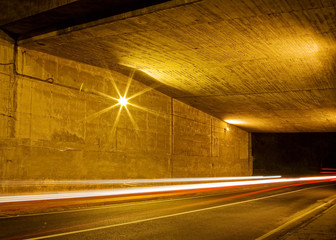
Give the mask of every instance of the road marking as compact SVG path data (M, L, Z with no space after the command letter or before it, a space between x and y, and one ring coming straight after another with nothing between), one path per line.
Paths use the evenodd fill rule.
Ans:
M150 193L150 194L183 190L197 190L213 188L219 188L239 186L260 185L271 183L279 183L311 181L325 181L329 180L332 181L336 181L336 176L326 176L324 177L308 177L290 178L259 180L244 181L222 182L206 183L194 184L172 185L140 187L136 188L123 188L104 190L87 191L65 192L60 193L40 194L26 195L4 196L0 196L0 202L3 203L21 202L30 201L48 200L81 198L92 197L113 196L117 196L133 194L137 194Z
M96 206L79 209L75 209L62 211L58 211L39 213L34 213L21 215L11 216L0 216L0 219L4 219L15 218L24 217L39 216L57 214L68 213L77 212L88 211L106 209L113 208L117 208L127 206L134 206L148 204L152 204L165 202L178 201L201 198L212 197L223 195L223 193L219 193L219 194L206 195L190 197L181 198L175 199L155 200L144 200L143 202L131 203L124 203L105 206ZM323 186L319 186L307 188L308 189L320 187L322 187L335 184L336 183L330 183L332 184L327 184Z
M70 210L49 212L41 213L36 213L20 215L12 216L8 216L0 217L0 219L5 219L23 217L37 216L48 215L57 214L68 213L85 211L100 210L100 209L115 208L127 206L134 206L148 204L158 203L174 201L178 201L192 199L200 198L213 197L223 195L223 193L219 193L219 194L206 195L190 197L181 198L175 199L155 200L144 200L143 202L131 203L124 203L112 205L104 206L99 206L89 207L81 209L74 209ZM178 196L177 194L175 197Z
M320 205L314 208L309 210L309 209L307 210L302 214L296 217L274 229L258 238L255 240L261 240L266 239L272 235L286 228L295 222L316 211L328 205L332 204L335 200L336 198L333 198L327 202Z
M199 209L181 212L179 213L171 214L155 217L138 220L122 223L103 226L92 228L61 233L43 236L40 237L28 238L25 240L35 240L58 237L80 233L106 229L116 227L134 224L141 223L149 221L163 219L171 217L179 216L188 214L201 212L220 208L225 207L252 202L260 200L289 194L306 190L315 188L324 187L326 186L313 186L315 187L306 188L278 194L263 197L232 203L225 204L221 205Z

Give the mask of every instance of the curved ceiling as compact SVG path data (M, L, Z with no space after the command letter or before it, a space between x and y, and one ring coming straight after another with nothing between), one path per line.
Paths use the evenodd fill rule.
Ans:
M160 90L171 96L221 119L253 132L336 132L336 14L334 1L262 0L204 0L202 1L172 1L80 25L19 41L20 46L83 62L117 71L138 70L138 80L148 83L157 81L163 85Z

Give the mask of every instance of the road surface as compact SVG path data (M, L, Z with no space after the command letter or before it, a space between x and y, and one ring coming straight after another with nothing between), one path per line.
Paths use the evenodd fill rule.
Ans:
M187 195L133 202L116 203L105 205L76 208L70 208L52 212L37 213L18 216L4 216L0 218L0 239L103 239L116 239L120 240L129 239L175 239L179 240L216 239L263 239L269 233L273 233L294 219L298 219L317 206L319 206L336 194L336 181L304 184L298 183L287 183L218 189L211 191L201 191ZM38 201L34 204L43 204L43 201Z

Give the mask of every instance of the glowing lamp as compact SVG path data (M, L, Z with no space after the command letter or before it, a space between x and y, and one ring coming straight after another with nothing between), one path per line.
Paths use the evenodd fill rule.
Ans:
M235 125L237 124L240 125L238 124L243 124L246 122L239 120L225 120L225 122L231 124Z
M126 106L128 103L128 99L127 99L124 97L120 97L118 100L119 104L122 106Z

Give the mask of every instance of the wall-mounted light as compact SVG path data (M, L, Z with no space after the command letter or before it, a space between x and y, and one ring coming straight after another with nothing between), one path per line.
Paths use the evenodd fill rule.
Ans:
M225 122L231 124L235 125L238 124L236 125L243 124L246 122L240 120L236 120L231 119L227 120L224 120Z
M120 97L118 100L118 101L122 108L123 107L125 106L125 108L128 103L128 99L127 99L124 97Z

